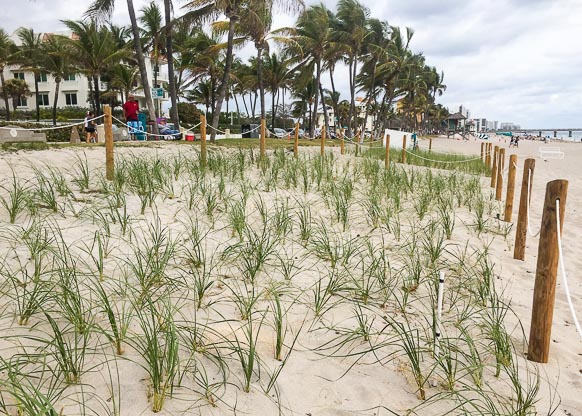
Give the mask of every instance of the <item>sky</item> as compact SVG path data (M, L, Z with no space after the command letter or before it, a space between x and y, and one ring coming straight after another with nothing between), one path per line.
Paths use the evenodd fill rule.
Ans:
M414 52L422 52L428 64L445 73L446 92L436 100L455 113L462 104L471 111L471 117L515 123L524 128L582 128L582 0L360 0L369 9L371 16L387 21L390 25L413 28L415 33L410 46ZM89 4L90 0L0 0L0 26L10 33L22 25L43 32L57 31L65 29L59 19L80 19ZM348 70L338 69L335 80L343 98L348 98ZM129 24L125 0L117 0L117 8L113 19L116 24ZM274 27L292 25L296 17L278 11L274 20ZM336 10L338 0L322 0L331 11ZM134 0L137 11L151 0ZM174 0L177 14L186 0ZM251 46L241 50L242 54L253 54Z

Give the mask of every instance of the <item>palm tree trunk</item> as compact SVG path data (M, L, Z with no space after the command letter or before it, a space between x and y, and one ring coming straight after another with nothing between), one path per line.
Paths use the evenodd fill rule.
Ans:
M355 102L354 91L353 85L355 84L355 80L353 79L353 75L352 66L356 66L355 65L353 57L350 57L349 62L349 75L350 97L350 105L348 125L348 136L353 138L353 132L352 128L353 124L353 114L355 106Z
M217 129L218 127L220 114L223 102L226 94L226 90L229 80L233 57L233 43L235 26L237 18L234 16L229 17L229 29L227 41L227 49L225 67L220 87L219 87L217 100L213 110L212 129L210 140L215 142Z
M324 95L324 91L322 86L320 83L319 87L319 91L321 98L322 107L324 116L324 122L326 131L327 133L330 129L329 117L326 104L325 105Z
M315 125L317 121L317 116L319 101L319 95L318 93L321 86L320 84L321 78L321 61L319 58L316 63L316 78L315 83L314 106L314 110L312 116L312 121L310 129L310 136L314 138L314 133Z
M10 113L8 96L4 91L3 95L6 112L6 121L10 121ZM0 80L3 92L4 90L5 92L5 83L4 72L3 74L4 67L0 68Z
M369 102L371 97L373 96L374 98L374 105L376 102L376 97L373 93L375 89L376 67L376 63L374 63L372 78L371 83L371 88L367 95L366 100L366 106L365 115L363 123L363 130L365 131L367 124L368 117L369 113ZM372 126L371 130L374 131L374 126Z
M97 115L97 111L95 103L93 81L91 76L87 76L88 83L89 87L89 94L90 104L92 111Z
M358 57L356 53L353 59L353 64L351 80L352 81L351 86L351 109L352 111L351 118L353 125L357 127L357 122L358 112L355 105L355 87L356 81L357 65L357 61Z
M271 124L271 128L274 128L275 126L275 92L273 89L272 94L272 111Z
M334 111L335 116L337 119L339 124L339 110L337 97L334 78L333 76L334 68L333 66L330 66L329 71L330 75L330 79L332 90L332 103ZM334 120L334 124L335 126L335 122ZM341 124L339 127L341 128ZM338 127L337 125L336 128Z
M98 75L94 76L93 75L93 80L95 92L94 94L95 98L96 110L96 116L99 116L101 113L100 93L99 80L99 76Z
M38 81L39 83L38 77L39 77L35 72L34 76L35 82L35 99L36 117L36 121L39 122L40 120L40 115L39 100Z
M262 61L263 47L259 45L257 48L257 76L259 87L260 94L261 116L262 120L266 117L265 94L263 78L262 69Z
M127 0L128 12L130 17L131 27L134 43L134 49L136 53L142 84L146 101L146 104L150 120L154 121L153 126L154 135L158 133L157 123L155 123L155 112L151 92L151 90L147 74L146 64L140 40L139 28L137 24L137 21L133 4L133 0Z
M169 89L170 99L171 100L170 117L174 125L174 129L179 129L179 116L177 104L177 95L176 80L174 72L173 51L172 28L170 10L170 4L171 0L164 0L165 5L166 21L167 32L166 35L166 52L168 64Z
M58 80L56 80L56 85L54 97L53 108L52 112L53 120L53 126L56 126L56 115L57 111L58 97L60 86L60 79Z

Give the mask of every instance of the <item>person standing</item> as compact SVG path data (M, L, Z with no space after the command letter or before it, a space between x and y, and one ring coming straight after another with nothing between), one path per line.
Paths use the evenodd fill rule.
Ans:
M136 132L141 130L139 124L138 118L139 110L139 104L136 99L134 95L130 93L128 96L128 100L123 105L123 110L125 119L127 124L129 128L129 134L134 140Z
M96 131L96 125L93 112L89 111L89 113L88 111L84 120L84 128L86 135L86 143L88 144L97 142Z

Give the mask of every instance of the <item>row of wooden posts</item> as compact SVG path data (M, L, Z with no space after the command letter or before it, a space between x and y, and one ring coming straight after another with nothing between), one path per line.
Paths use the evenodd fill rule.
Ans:
M535 362L547 363L549 359L549 353L559 257L558 242L558 233L562 233L568 185L568 180L554 180L547 183L538 247L538 252L528 352L528 359ZM513 259L524 260L529 218L529 207L531 200L535 159L529 157L524 163ZM481 157L487 166L491 167L491 187L495 189L495 200L501 200L505 162L505 149L490 143L481 143ZM517 156L513 153L509 159L508 176L504 216L504 221L511 223L517 166ZM560 221L559 230L557 224L557 201L559 201L559 215Z
M562 231L568 186L568 180L554 180L547 184L539 241L534 296L528 353L528 360L543 363L548 363L558 263L559 259L557 233ZM514 259L524 260L528 223L529 204L531 199L535 159L525 159L522 181L514 251ZM493 147L492 143L481 143L481 158L491 169L491 187L495 189L495 197L499 202L502 198L503 174L505 166L505 149L498 146ZM106 178L112 181L114 170L112 122L111 108L105 104L104 113L106 156ZM509 160L508 175L504 216L503 221L511 222L515 189L515 180L517 168L517 155L511 154ZM205 167L207 160L206 135L206 120L202 114L200 119L201 151L201 164ZM266 128L264 118L260 126L260 158L265 157L265 146ZM390 152L390 135L386 135L385 158L385 169L389 168ZM294 156L298 157L299 126L296 122L294 134ZM403 136L401 162L406 164L406 136ZM323 129L321 140L321 156L325 151L325 129ZM560 201L559 206L560 230L557 229L557 206L556 201ZM341 134L340 145L342 155L344 152L344 138ZM429 151L432 147L432 138L429 143ZM356 139L356 152L358 147Z
M112 181L114 168L113 145L112 120L111 109L109 105L104 105L104 121L105 133L106 155L106 178ZM205 115L200 115L200 130L201 152L200 161L202 166L206 166L207 160L206 121ZM260 158L264 158L266 145L266 128L265 119L261 119L260 128L259 148ZM295 123L293 152L296 159L298 155L299 123ZM390 135L386 134L386 144L385 164L386 170L389 166L390 160ZM325 153L326 130L322 129L320 144L320 153L322 157ZM406 163L406 152L407 136L404 134L403 139L401 157L401 163ZM340 153L345 155L345 142L343 128L340 132ZM359 132L355 139L356 147L356 156L358 155L359 149ZM429 152L432 148L432 137L429 140Z

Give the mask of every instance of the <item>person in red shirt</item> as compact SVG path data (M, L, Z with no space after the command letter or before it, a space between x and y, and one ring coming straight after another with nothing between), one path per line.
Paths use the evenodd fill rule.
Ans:
M129 132L132 139L137 130L141 130L139 124L138 118L139 108L139 103L135 100L135 96L133 94L129 94L128 101L123 104L123 110L125 119L129 128Z

